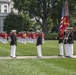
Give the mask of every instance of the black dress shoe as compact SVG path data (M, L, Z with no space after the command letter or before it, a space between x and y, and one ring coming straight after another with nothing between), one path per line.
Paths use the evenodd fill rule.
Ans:
M69 56L68 56L68 58L74 58Z
M18 58L16 57L11 57L14 58Z
M37 56L37 58L41 58L41 56Z
M11 55L10 57L12 57Z
M66 56L64 57L68 57L70 56Z

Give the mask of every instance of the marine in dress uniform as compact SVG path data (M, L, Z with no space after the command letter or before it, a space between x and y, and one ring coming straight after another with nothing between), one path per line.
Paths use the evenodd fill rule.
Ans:
M68 47L68 53L69 57L73 57L73 50L74 38L73 33L73 29L74 28L70 27L68 29L68 41L67 39Z
M25 32L21 31L21 43L25 42L24 41L24 36L23 38L24 33Z
M32 38L34 44L36 41L36 36L35 32L32 33Z
M64 36L64 45L65 53L65 57L68 57L69 56L68 49L68 29L65 29Z
M39 30L37 30L37 40L36 44L37 48L38 58L41 58L42 56L41 48L42 42L42 38Z
M11 30L10 40L12 41L10 41L11 49L10 56L14 58L16 57L16 49L17 43L16 34L16 30Z
M42 39L42 43L45 43L44 37L44 33L42 31L41 33Z
M60 52L59 56L63 56L64 55L63 46L63 37L62 34L61 36L59 32L59 36L58 40L59 38L58 44L59 42L59 52Z
M26 36L27 36L26 32L24 32L23 37L23 44L26 44Z
M28 30L27 35L27 42L30 43L30 32Z
M17 41L20 42L20 32L18 32L17 37Z
M6 44L7 42L8 35L5 31L3 34L3 43Z

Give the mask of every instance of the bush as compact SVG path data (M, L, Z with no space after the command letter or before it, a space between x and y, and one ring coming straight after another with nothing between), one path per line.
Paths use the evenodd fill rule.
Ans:
M45 34L45 39L48 40L56 40L58 36L58 33L47 33L49 34Z
M7 31L8 34L12 29L17 30L17 32L24 31L28 31L30 27L30 24L31 26L29 19L28 21L27 17L23 17L22 15L17 15L13 13L10 13L6 18L4 22L4 31Z

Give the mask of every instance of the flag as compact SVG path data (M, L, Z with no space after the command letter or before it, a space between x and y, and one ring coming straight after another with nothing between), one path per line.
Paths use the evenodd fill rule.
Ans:
M65 3L65 12L64 23L65 27L68 27L69 25L69 18L68 20L69 14L68 5L68 1L66 0Z
M65 16L69 16L68 4L68 1L66 0L65 3Z
M64 14L65 16L64 11L64 7L63 5L62 12L62 16L60 22L60 28L59 29L60 37L61 39L64 35Z
M69 19L68 18L69 14L68 7L68 3L69 2L65 1L65 8L63 5L62 11L62 15L60 23L59 34L60 32L60 38L63 38L64 37L64 33L65 29L69 26Z

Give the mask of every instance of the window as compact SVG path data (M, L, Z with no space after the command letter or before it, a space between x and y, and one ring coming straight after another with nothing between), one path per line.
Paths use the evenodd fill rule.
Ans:
M7 13L7 5L4 5L4 13Z

